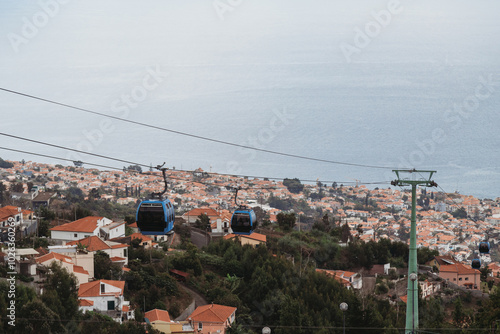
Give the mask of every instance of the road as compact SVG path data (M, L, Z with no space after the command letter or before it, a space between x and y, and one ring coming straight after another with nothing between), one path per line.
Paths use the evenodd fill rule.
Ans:
M181 315L174 320L176 321L182 321L186 319L194 310L196 307L206 305L208 304L204 297L184 284L179 282L179 284L183 290L184 290L193 298L194 306L194 308L191 303L191 305L181 313Z
M191 240L193 244L194 244L200 249L208 244L209 236L206 236L205 233L202 232L198 230L192 228L191 231Z

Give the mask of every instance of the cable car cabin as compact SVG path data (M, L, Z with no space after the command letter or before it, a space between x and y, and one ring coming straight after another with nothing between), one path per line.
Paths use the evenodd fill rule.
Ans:
M255 226L257 220L254 211L249 209L237 209L233 214L231 220L231 228L234 234L238 234L249 235L252 233Z
M480 242L479 247L479 251L481 254L485 254L489 253L490 249L490 244L489 242L483 241L484 242Z
M481 267L481 260L478 258L476 258L472 260L471 268L472 267L474 269L480 269Z
M172 232L175 218L175 210L169 199L164 200L150 200L142 201L138 207L136 215L137 225L141 234L148 235L163 235Z

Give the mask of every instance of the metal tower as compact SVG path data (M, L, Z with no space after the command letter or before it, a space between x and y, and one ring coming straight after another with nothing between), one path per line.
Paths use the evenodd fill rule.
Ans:
M416 279L418 274L417 259L416 232L416 189L418 185L429 187L438 186L435 182L431 180L432 176L437 171L419 170L412 169L414 170L392 170L395 172L398 179L391 182L392 185L397 186L412 186L412 201L411 224L408 269L408 277L406 319L405 334L410 333L415 333L418 326L418 280Z

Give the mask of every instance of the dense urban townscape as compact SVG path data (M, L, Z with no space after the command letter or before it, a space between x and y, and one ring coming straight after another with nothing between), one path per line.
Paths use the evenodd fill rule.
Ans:
M3 329L12 321L24 324L36 332L38 324L55 332L71 330L86 332L96 326L108 326L111 333L146 329L167 333L259 332L267 324L277 333L304 332L321 322L321 332L336 332L341 326L340 319L345 316L349 328L377 327L388 333L404 327L402 314L406 300L407 268L412 196L408 188L388 184L372 188L356 180L348 184L304 184L298 179L273 180L217 174L200 170L191 171L167 170L167 195L175 207L175 233L166 235L142 235L137 227L135 212L141 200L165 188L161 172L132 165L119 170L88 169L78 162L71 166L54 165L25 161L2 161L0 176L3 275L6 279L0 288L16 294L16 302L11 305L6 292L1 302L14 308L15 317L9 318L9 307L2 308ZM416 199L419 298L424 305L419 315L421 328L482 328L499 313L498 303L492 310L486 307L499 298L500 271L498 241L500 230L500 199L480 199L459 193L443 193L440 189L420 187ZM235 189L239 189L236 202L253 208L258 218L258 225L253 233L246 235L231 234L231 215L236 208ZM477 245L488 241L492 251L480 255ZM483 264L479 269L470 268L475 258ZM338 304L346 302L349 310L340 311Z

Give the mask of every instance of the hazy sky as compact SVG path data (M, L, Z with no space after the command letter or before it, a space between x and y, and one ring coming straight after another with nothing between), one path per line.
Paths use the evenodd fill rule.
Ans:
M500 82L499 3L495 1L300 1L294 0L140 1L7 1L0 2L0 87L18 91L128 119L236 143L332 160L374 165L436 168L446 190L493 197L492 185L500 182L498 165ZM247 151L118 122L103 123L103 118L0 91L1 131L29 138L148 164L167 161L167 165L193 169L199 167L219 172L238 172L243 174L316 179L380 181L394 178L390 171L355 169L294 160ZM1 136L1 146L70 157L70 153ZM0 158L61 162L0 150ZM115 163L82 156L85 160L120 166ZM278 118L288 113L289 119Z

